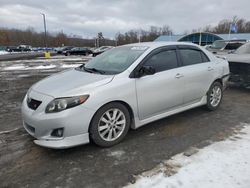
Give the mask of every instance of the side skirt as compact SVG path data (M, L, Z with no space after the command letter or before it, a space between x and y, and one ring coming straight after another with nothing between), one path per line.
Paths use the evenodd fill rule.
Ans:
M173 115L190 109L204 105L207 103L207 96L203 96L200 101L190 104L182 106L179 107L168 111L154 116L143 120L139 120L139 117L135 118L135 126L134 128L136 129L144 125L157 120Z

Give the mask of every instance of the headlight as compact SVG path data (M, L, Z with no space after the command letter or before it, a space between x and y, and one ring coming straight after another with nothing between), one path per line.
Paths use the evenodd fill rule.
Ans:
M81 96L73 97L59 98L55 99L48 104L45 111L47 113L59 112L67 109L70 108L77 106L83 103L88 99L89 95L85 95Z

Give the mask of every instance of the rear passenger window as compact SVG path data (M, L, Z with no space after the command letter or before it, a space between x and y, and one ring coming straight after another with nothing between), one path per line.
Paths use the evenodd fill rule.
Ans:
M203 53L205 52L200 51L202 58L203 62L210 62L209 58L207 57L208 56Z
M144 65L149 66L151 66L155 68L156 72L159 72L175 68L177 67L177 60L176 51L174 50L166 50L168 51L163 51L156 54L151 57L146 61Z
M197 64L205 62L208 62L209 60L206 55L202 52L198 50L190 49L180 49L180 53L183 64L183 66L185 66Z

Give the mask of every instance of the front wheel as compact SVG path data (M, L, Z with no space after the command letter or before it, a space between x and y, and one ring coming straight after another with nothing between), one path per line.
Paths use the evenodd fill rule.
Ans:
M214 82L210 87L210 88L207 94L207 108L212 111L217 109L219 106L221 102L223 95L223 93L222 84L218 82Z
M103 147L109 147L114 145L120 142L126 135L129 129L131 120L130 119L130 115L128 110L123 104L114 102L115 103L110 103L104 106L98 110L94 116L90 125L90 129L89 131L91 140L96 144Z

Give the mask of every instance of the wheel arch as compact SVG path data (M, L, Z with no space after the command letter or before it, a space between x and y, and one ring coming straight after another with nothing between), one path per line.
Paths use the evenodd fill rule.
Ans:
M223 87L223 83L222 78L216 78L211 84L209 87L208 89L207 87L207 91L206 94L208 94L210 88L215 82L219 82Z
M135 126L134 113L131 107L127 102L120 100L113 100L115 101L110 101L104 104L98 108L92 117L90 123L88 130L89 133L91 123L92 123L94 117L99 109L100 109L106 105L110 104L111 103L119 103L125 106L128 110L130 115L131 123L130 128L135 129Z
M212 84L215 82L219 82L223 87L223 83L222 78L217 78Z

